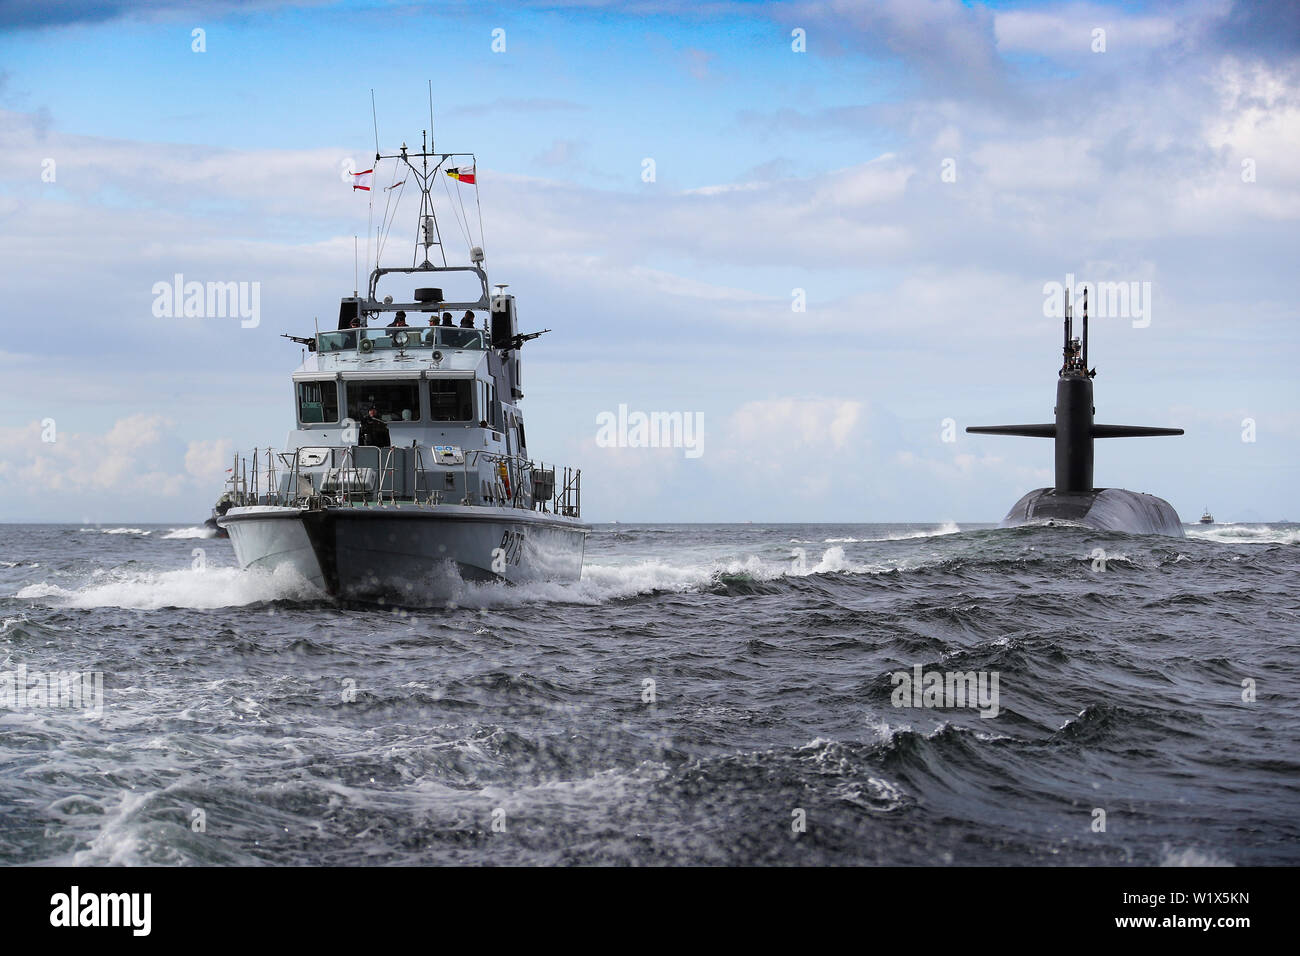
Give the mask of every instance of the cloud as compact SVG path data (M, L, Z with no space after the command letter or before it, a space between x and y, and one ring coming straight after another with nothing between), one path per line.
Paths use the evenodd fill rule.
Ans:
M160 415L137 414L118 420L106 433L97 436L60 429L58 418L50 418L14 428L0 429L0 441L6 473L14 477L14 489L19 497L65 492L126 493L140 494L154 491L143 484L142 475L158 462L154 460L164 428L171 423Z
M1300 4L1271 0L1233 0L1228 7L1227 14L1212 27L1209 37L1224 48L1239 54L1262 57L1272 60L1294 60L1300 53Z
M1093 30L1105 30L1106 53L1121 53L1167 46L1182 34L1176 17L1156 15L1132 16L1115 9L1092 4L1063 4L1049 9L1026 9L999 11L994 16L994 28L998 50L1003 53L1026 53L1059 58L1086 58L1099 55L1093 49Z
M813 501L826 500L838 478L852 469L850 462L859 461L870 445L868 436L857 434L865 406L863 402L855 399L786 397L748 401L738 406L726 420L717 437L711 440L707 463L713 473L731 485L754 492L779 488L800 499Z
M682 52L682 59L689 75L696 80L703 81L711 79L710 65L716 57L715 53L695 48L689 48Z
M817 49L817 43L874 56L901 59L933 85L955 98L1001 94L1007 87L1006 71L996 49L993 13L981 6L968 6L956 0L835 0L791 6L783 19L793 26L806 25L809 29L809 50Z
M208 483L222 478L233 455L233 442L224 439L190 441L187 446L184 459L185 471L192 477Z
M218 491L233 444L226 439L192 440L186 446L177 434L175 421L159 414L138 413L117 419L107 429L99 433L63 427L63 415L0 430L0 475L4 476L8 493L6 505L8 519L48 518L52 514L94 514L140 512L141 502L173 501L189 496L205 501Z
M837 450L845 445L863 409L863 402L850 400L784 398L746 402L734 412L729 423L729 435L737 444L770 443L776 436L785 445L823 446Z
M557 167L569 167L576 161L578 156L585 148L585 144L574 140L555 139L549 148L534 157L533 163L538 166Z

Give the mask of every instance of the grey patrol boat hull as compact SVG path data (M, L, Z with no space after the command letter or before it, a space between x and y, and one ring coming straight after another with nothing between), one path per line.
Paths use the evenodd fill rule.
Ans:
M580 578L588 528L575 519L512 508L446 505L423 509L413 505L390 507L341 507L311 510L296 507L260 506L232 508L219 523L228 530L237 559L243 568L272 570L286 565L330 596L346 600L415 606L452 601L463 593L465 582L573 582Z
M1002 526L1043 525L1078 525L1099 530L1143 534L1160 534L1179 537L1186 536L1182 524L1174 508L1160 497L1118 489L1099 489L1088 492L1076 491L1058 491L1052 488L1042 488L1030 492L1017 501L1003 520Z

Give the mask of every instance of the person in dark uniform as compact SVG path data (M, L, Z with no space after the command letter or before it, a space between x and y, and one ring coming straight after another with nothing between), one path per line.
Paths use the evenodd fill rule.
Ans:
M386 327L407 327L406 316L406 312L399 309L396 313L395 320Z
M460 328L474 328L474 315L472 311L467 310L462 318L460 322Z
M442 326L447 327L453 327L453 318L450 312L444 312L442 315Z
M379 417L376 407L371 406L366 417L362 420L359 432L359 442L360 446L391 447L391 441L387 424Z

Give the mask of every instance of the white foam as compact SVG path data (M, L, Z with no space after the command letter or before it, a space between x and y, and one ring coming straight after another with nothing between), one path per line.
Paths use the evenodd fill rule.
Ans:
M15 596L53 606L82 608L113 607L137 609L155 609L165 607L181 607L203 609L240 606L273 600L319 600L323 595L291 567L283 566L272 572L231 568L210 568L200 571L190 569L155 572L113 572L86 586L70 589L47 583L32 584L21 589Z
M1232 862L1221 858L1212 853L1203 851L1194 848L1174 849L1165 845L1159 865L1165 867L1215 867L1234 866Z
M1300 529L1272 527L1265 525L1227 524L1204 527L1197 526L1187 530L1187 537L1192 538L1232 544L1293 544L1300 543Z
M943 536L959 533L960 529L956 522L944 522L938 529L898 533L891 533L883 537L854 538L856 537L826 538L822 543L852 543L907 540Z
M771 561L752 555L742 559L678 565L655 559L649 559L632 564L601 565L588 562L584 567L581 579L574 583L552 583L538 582L507 586L497 583L464 585L455 599L457 603L472 607L511 605L536 601L596 605L609 601L662 591L683 592L712 587L721 576L745 576L758 582L828 573L870 574L889 570L883 565L860 565L847 560L841 547L831 547L817 561L808 555L800 567L793 556L785 560Z
M140 827L136 821L137 815L157 793L149 791L133 792L123 792L118 808L106 815L102 827L89 843L86 849L74 851L72 858L73 865L81 866L94 865L136 865L147 862L142 853L146 846L145 830Z
M574 603L595 606L607 601L660 591L682 592L707 586L713 581L716 566L706 565L679 567L657 560L647 560L630 565L597 565L588 563L584 566L581 579L573 583L533 582L510 586L499 583L478 584L472 583L464 584L456 598L457 602L471 607L508 606L532 602Z
M82 528L78 531L85 533L122 534L132 534L144 536L149 536L152 532L145 529L121 527L119 528Z
M203 526L193 526L195 527L176 528L171 530L162 536L163 539L184 539L207 538L215 536L216 532L214 529Z

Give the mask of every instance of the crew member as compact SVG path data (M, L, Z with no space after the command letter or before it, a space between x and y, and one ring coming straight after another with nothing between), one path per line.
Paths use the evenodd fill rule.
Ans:
M375 406L371 406L368 411L367 417L363 419L360 427L359 444L363 446L390 447L391 441L387 425L379 415Z
M444 312L442 315L442 326L447 327L453 327L453 318L451 312Z
M460 328L474 328L474 315L471 310L467 310L462 318L460 322Z
M396 314L394 321L387 326L388 328L397 327L407 327L406 316L406 311L399 310Z

